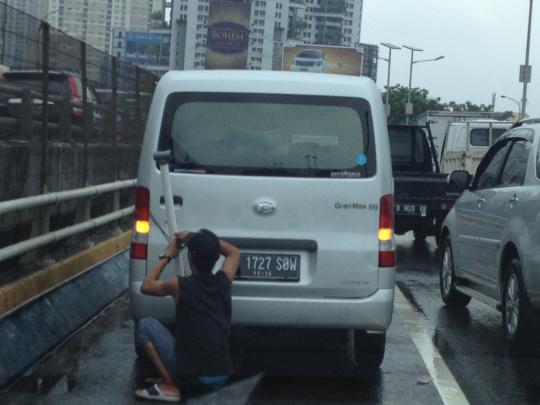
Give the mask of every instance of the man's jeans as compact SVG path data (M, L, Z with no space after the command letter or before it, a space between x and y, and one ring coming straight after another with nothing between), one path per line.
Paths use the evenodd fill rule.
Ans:
M148 342L151 342L172 379L176 380L175 340L175 339L166 327L154 318L143 318L139 321L136 333L136 346L141 347Z
M213 377L195 376L177 376L176 369L175 340L173 336L166 327L163 326L160 322L153 318L142 318L138 323L136 334L136 347L142 347L146 342L151 342L172 379L178 383L183 392L187 391L195 393L201 393L211 391L223 385L227 380L229 376L217 376Z

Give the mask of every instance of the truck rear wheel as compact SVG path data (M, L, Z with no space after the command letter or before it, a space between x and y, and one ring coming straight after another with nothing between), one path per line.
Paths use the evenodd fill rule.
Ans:
M425 241L427 236L426 232L421 230L415 230L413 231L414 239L417 241Z

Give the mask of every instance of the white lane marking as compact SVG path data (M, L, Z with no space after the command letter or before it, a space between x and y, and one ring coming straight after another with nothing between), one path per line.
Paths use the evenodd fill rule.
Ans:
M438 350L433 343L430 335L426 326L426 318L413 309L399 288L396 285L395 296L395 303L403 322L408 330L413 341L422 358L439 394L445 405L465 405L469 403L464 394L443 359Z

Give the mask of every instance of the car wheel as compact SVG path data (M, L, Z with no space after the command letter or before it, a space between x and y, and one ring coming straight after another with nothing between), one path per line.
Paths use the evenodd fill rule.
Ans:
M425 232L420 230L414 230L413 233L415 241L425 241L425 240L427 236Z
M519 260L514 259L508 263L505 269L505 279L502 300L502 323L505 339L511 342L521 342L527 339L527 331L531 330L532 323L530 309L526 294L521 277L521 269Z
M371 369L371 370L379 368L384 358L386 339L386 333L370 333L360 330L354 330L354 357L355 367L357 371Z
M472 298L456 290L455 285L456 281L455 276L453 260L453 254L450 240L447 236L443 243L443 250L440 269L440 291L442 300L447 306L454 307L465 307L470 301Z

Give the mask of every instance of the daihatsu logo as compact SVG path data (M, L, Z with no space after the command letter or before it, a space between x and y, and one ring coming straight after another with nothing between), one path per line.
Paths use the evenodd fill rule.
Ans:
M257 213L264 215L268 215L273 213L276 209L276 207L274 203L269 201L262 201L255 204L255 209Z

